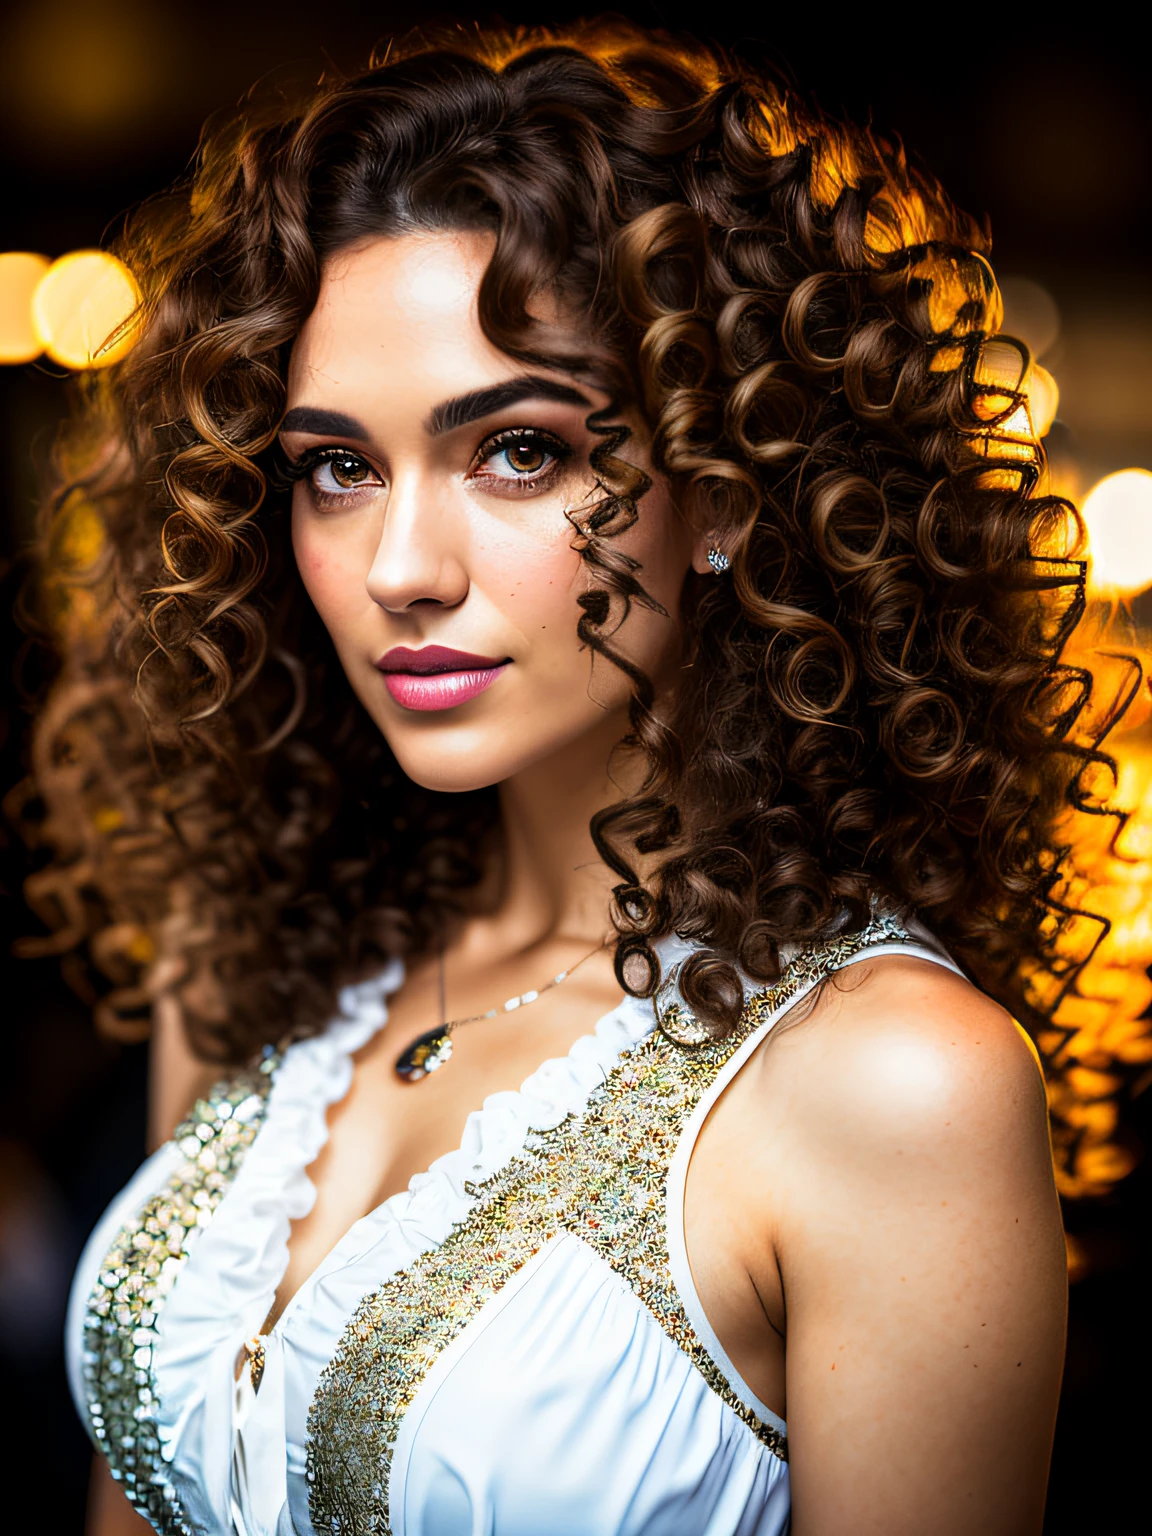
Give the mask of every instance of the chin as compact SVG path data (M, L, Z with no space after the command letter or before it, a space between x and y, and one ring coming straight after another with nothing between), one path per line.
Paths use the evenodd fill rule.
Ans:
M606 769L613 743L627 731L627 711L611 712L595 709L590 716L548 721L546 709L542 705L534 711L513 710L479 723L452 723L443 717L434 725L432 716L425 716L419 726L390 719L378 722L400 768L413 783L429 790L451 794L465 793L498 785L538 766L555 773L557 793L564 793L563 785L574 774L579 778Z
M471 731L465 741L435 740L430 733L419 741L413 741L406 733L384 732L401 770L414 783L427 790L450 794L462 794L499 784L530 764L538 754L521 746L516 752L509 752L507 738L503 742L493 741L486 731L480 741Z
M433 761L421 756L412 764L398 757L400 768L412 782L422 788L444 794L465 794L494 786L511 776L511 772L502 766L493 766L487 771L476 766L441 760Z

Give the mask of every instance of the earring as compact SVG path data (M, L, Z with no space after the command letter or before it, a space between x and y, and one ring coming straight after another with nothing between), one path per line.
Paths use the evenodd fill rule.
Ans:
M722 576L730 567L730 559L726 554L714 547L710 547L707 553L707 560L714 573Z

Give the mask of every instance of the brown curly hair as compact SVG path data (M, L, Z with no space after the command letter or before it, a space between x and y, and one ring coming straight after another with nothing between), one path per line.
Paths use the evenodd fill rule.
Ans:
M682 616L688 665L671 718L655 718L649 681L635 672L630 734L649 765L643 790L599 814L592 829L616 885L617 974L630 992L648 995L658 979L652 940L673 930L701 944L682 981L689 1003L718 1030L730 1026L743 1000L736 967L760 981L777 975L781 947L861 922L877 895L918 913L985 990L1034 1023L1075 967L1056 953L1071 916L1061 901L1061 814L1089 797L1102 729L1084 730L1091 678L1060 659L1083 602L1083 566L1060 549L1070 510L1040 493L1041 455L1026 418L1027 349L997 336L1001 311L984 232L891 142L820 114L741 62L612 21L554 33L452 35L411 43L353 80L324 83L303 106L253 106L206 137L193 178L132 216L119 247L145 289L138 343L124 360L86 380L45 517L42 599L63 662L33 748L47 861L28 887L61 952L85 943L110 988L98 1004L105 1026L141 1029L157 995L175 996L200 1054L238 1061L272 1040L322 1028L341 984L428 943L479 876L474 851L497 825L494 791L447 796L413 786L352 694L291 562L275 449L289 349L316 300L323 262L355 241L422 228L482 227L497 237L479 295L483 329L505 352L594 378L613 398L594 459L602 497L573 533L592 576L578 637L622 665L611 638L645 589L613 537L643 512L645 479L618 458L620 409L637 408L652 431L654 464L702 527L717 528L733 562L728 579L689 578ZM560 294L581 323L574 339L529 318L528 303L543 288Z

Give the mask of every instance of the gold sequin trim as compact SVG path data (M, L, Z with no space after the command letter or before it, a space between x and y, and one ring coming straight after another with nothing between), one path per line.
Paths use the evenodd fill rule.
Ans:
M775 1455L786 1459L786 1439L775 1426L763 1423L735 1392L696 1335L674 1287L667 1248L665 1214L668 1173L686 1121L723 1066L753 1031L793 997L830 975L866 948L909 940L895 919L882 916L863 930L802 953L789 965L778 983L751 996L737 1030L725 1038L684 1049L661 1026L626 1052L583 1109L552 1130L529 1135L523 1150L504 1169L470 1190L477 1203L444 1241L361 1300L319 1382L309 1411L307 1471L311 1519L322 1536L388 1536L388 1490L391 1458L402 1420L435 1360L519 1269L562 1230L581 1238L622 1276L672 1340L686 1353L712 1389ZM691 1014L677 1001L676 1031L691 1032Z
M152 1365L158 1317L196 1238L212 1220L262 1122L278 1056L271 1052L257 1068L217 1086L176 1130L174 1141L185 1159L165 1185L121 1230L105 1259L87 1305L84 1340L84 1373L91 1430L133 1507L165 1536L192 1536L192 1530L168 1475L158 1431L156 1385Z

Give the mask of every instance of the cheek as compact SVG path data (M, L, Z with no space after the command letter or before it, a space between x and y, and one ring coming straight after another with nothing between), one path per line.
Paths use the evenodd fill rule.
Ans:
M341 619L357 611L365 596L365 573L359 551L349 548L315 520L294 513L292 519L292 545L296 563L303 585L325 625L337 640Z
M535 645L563 636L575 644L575 625L580 613L575 600L585 586L580 555L571 548L574 535L567 524L551 538L542 542L538 537L492 534L474 544L469 564L472 583L483 590L489 602L503 615L506 621Z
M326 564L324 553L321 544L310 536L310 532L294 517L292 527L292 546L297 567L306 588L311 596L315 596L315 589L322 583Z

